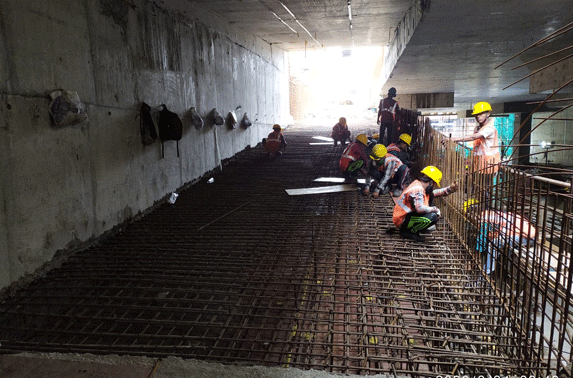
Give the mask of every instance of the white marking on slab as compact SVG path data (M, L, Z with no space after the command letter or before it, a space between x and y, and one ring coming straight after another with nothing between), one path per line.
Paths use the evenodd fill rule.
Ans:
M341 183L347 181L343 178L337 177L320 177L312 181L317 182L328 182ZM354 181L358 183L359 184L365 184L366 180L364 179L358 179Z
M344 185L337 185L321 187L308 188L290 189L286 189L287 194L292 195L299 195L316 194L331 193L349 191L357 190L359 188L354 184L346 184Z
M314 139L322 140L331 142L335 142L333 141L335 140L329 137L317 136L313 136Z

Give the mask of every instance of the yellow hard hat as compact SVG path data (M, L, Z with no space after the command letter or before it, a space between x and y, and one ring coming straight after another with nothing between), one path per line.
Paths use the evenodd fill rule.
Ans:
M359 134L358 136L357 134L356 140L360 142L365 145L369 144L368 143L368 139L366 135L364 134Z
M274 129L272 130L280 130L278 131L282 130L281 126L278 124L274 124L272 128Z
M409 146L411 145L412 137L408 134L404 134L406 133L399 135L399 139L403 141Z
M439 186L440 186L440 182L442 177L442 173L441 172L437 167L433 166L427 166L423 169L422 169L421 173L424 174L430 178Z
M370 156L371 159L377 161L382 160L380 159L384 158L387 153L387 148L382 144L376 144L372 149Z
M478 203L476 199L470 198L464 202L463 207L464 212L468 212L466 211L472 206Z
M486 102L479 102L475 104L473 110L472 115L476 115L484 112L491 111L492 111L492 108L490 104Z

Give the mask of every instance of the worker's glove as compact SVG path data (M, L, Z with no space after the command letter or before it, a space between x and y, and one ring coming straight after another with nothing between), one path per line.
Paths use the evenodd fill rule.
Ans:
M379 192L375 191L372 193L372 198L376 199L377 198L379 197Z
M370 193L370 189L368 187L364 187L362 191L363 196L364 195L368 195Z
M439 208L436 208L436 214L437 214L440 219L441 217L441 212Z
M377 122L377 123L379 126L381 122L380 121L379 119Z
M458 185L457 181L454 181L449 187L449 192L452 193L456 192L458 189Z

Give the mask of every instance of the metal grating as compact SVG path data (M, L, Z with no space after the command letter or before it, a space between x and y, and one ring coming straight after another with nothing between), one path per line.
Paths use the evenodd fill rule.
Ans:
M514 326L468 253L443 223L425 244L409 243L390 233L393 203L389 197L373 200L354 191L311 196L288 196L284 189L323 185L312 181L317 177L338 175L339 148L309 145L314 130L295 129L285 132L289 143L287 153L277 159L267 158L256 148L236 156L209 184L207 178L181 192L175 205L164 204L142 219L125 227L119 234L72 256L61 266L0 303L0 352L39 351L143 355L156 357L177 356L229 363L243 363L315 369L347 374L390 374L429 377L445 374L518 374L526 363L501 354L514 341L509 338Z

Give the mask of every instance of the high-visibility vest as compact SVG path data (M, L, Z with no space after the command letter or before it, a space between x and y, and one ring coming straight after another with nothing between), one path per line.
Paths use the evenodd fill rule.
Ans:
M398 104L398 102L389 97L387 97L381 101L380 106L381 118L381 122L393 122Z
M416 180L409 185L396 202L393 213L393 223L399 228L402 224L408 214L415 211L414 203L412 202L410 194L417 192L422 192L424 196L424 203L427 207L429 204L429 195L425 193L425 191L420 181Z
M397 157L391 154L388 154L385 156L384 169L385 172L388 166L391 162L395 162L395 165L392 171L391 175L391 179L402 164L403 165L402 161Z
M536 236L536 230L527 220L516 214L509 212L508 213L497 211L487 210L482 213L482 220L493 226L490 235L491 239L500 235L512 237L522 237L530 239L534 239ZM523 223L523 231L522 228L522 221Z
M387 147L387 152L401 152L400 148L394 143L393 143L388 146Z
M500 155L499 147L488 147L482 137L473 141L473 154L476 167L479 171L479 173L496 173L498 170L499 164L501 160ZM499 144L498 134L493 124L493 121L490 121L477 132L487 129L493 131L493 140L491 143L492 146L498 146Z
M339 163L341 171L346 171L347 168L350 163L350 162L358 160L359 156L355 156L355 151L353 151L357 148L355 146L360 142L353 142L348 145L343 152Z
M277 153L280 149L282 142L282 133L279 131L274 131L268 135L265 148L266 148L267 152L272 153Z

